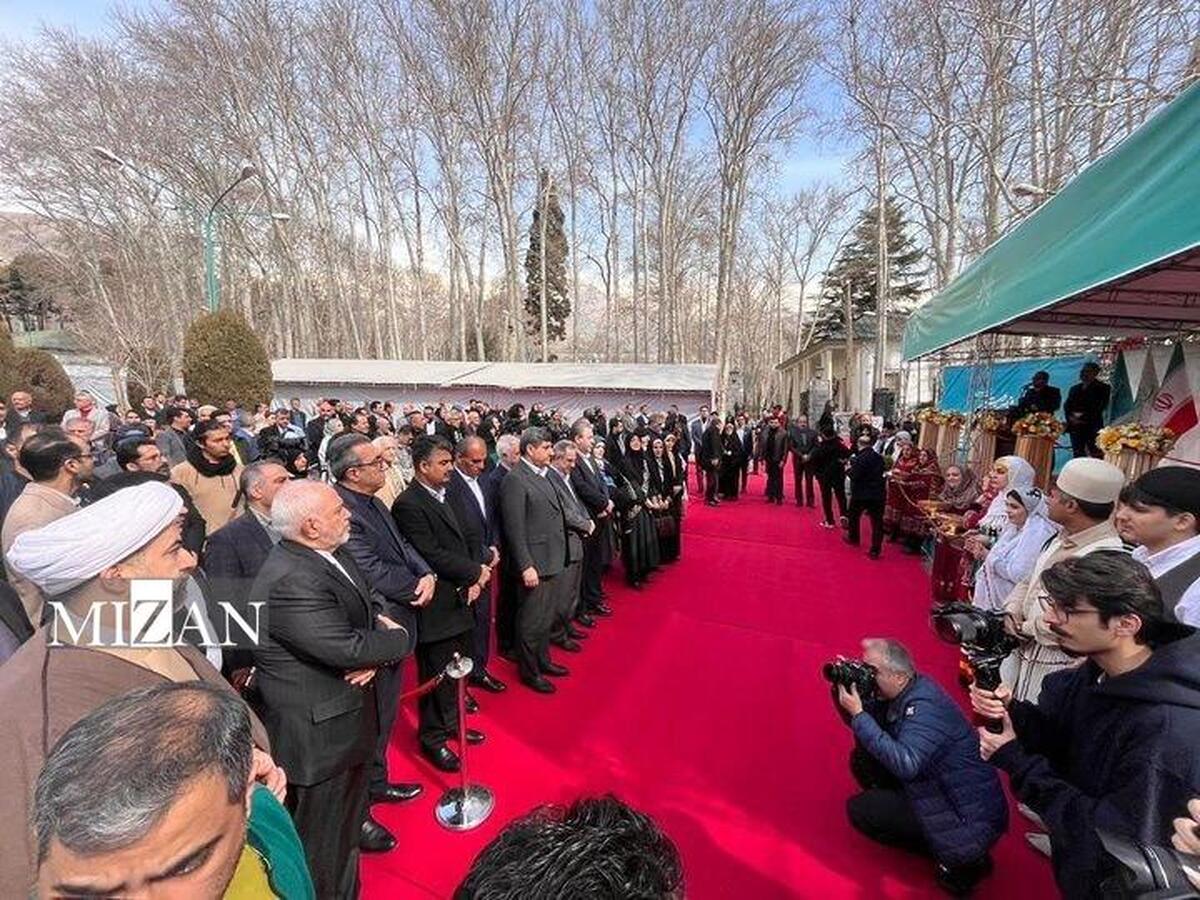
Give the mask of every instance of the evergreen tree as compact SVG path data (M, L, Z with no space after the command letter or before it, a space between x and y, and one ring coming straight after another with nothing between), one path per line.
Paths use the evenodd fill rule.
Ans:
M875 317L878 310L877 262L878 232L877 206L873 204L860 214L849 241L844 245L835 263L825 274L821 303L814 332L814 341L845 338L845 286L850 285L851 314L857 327L856 336L862 337L875 334ZM889 310L893 315L911 312L922 290L927 269L923 266L925 255L909 232L909 224L896 202L889 197L885 202L885 224L888 246L889 274Z
M241 314L231 310L221 310L198 317L189 327L184 337L182 367L186 393L204 403L219 405L228 399L233 399L244 409L253 410L257 402L270 402L273 394L273 380L268 356L262 343Z
M16 351L15 366L21 389L27 391L32 395L34 409L47 414L52 421L57 421L72 404L75 393L72 383L64 368L57 358L47 351L28 347L17 347Z
M24 389L23 382L18 371L18 352L14 344L4 317L0 315L0 398L7 402L13 392Z
M545 217L545 261L547 335L549 342L566 338L566 322L571 312L566 269L568 246L564 228L564 217L556 192L547 172L543 169L539 174L538 201L534 211L529 233L529 244L525 262L527 282L527 295L525 301L527 335L541 335L542 322L541 315L543 270L542 249L542 222Z

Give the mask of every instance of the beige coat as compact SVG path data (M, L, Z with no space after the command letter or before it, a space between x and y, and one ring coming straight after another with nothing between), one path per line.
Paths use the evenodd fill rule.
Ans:
M8 552L19 535L46 525L75 511L78 507L75 499L53 488L35 482L26 485L7 513L0 536L0 546L5 556L5 567L8 579L20 598L26 613L35 629L40 623L46 597L37 586L18 574L8 565L7 556Z
M207 526L207 533L211 534L235 517L239 511L233 506L243 466L236 466L228 476L206 477L201 475L191 463L186 461L173 467L170 471L170 480L187 490Z

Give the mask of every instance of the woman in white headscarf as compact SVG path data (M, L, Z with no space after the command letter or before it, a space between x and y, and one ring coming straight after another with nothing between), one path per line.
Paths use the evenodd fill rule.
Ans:
M992 611L1003 611L1005 600L1017 583L1029 577L1044 545L1058 530L1057 526L1047 518L1047 502L1041 491L1034 487L1005 491L1007 522L994 545L975 556L981 563L975 574L973 602L979 608Z
M1022 458L1015 456L997 458L985 479L985 487L973 508L964 515L963 522L964 527L962 568L958 590L960 597L965 598L973 589L978 561L984 558L988 550L1009 523L1007 507L1007 493L1012 490L1020 491L1034 486L1036 474L1032 466Z

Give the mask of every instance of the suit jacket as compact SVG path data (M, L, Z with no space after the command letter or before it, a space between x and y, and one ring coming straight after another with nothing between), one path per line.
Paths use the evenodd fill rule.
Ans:
M156 443L161 453L167 460L169 466L173 467L187 460L187 444L190 438L168 425L168 426L160 430L156 438Z
M565 478L556 468L549 467L546 477L557 492L562 506L567 532L568 563L574 563L583 560L583 541L595 529L586 508L577 496L573 496Z
M705 429L699 443L701 466L706 469L715 469L712 460L721 460L724 455L724 447L722 437L722 429L716 422L715 417L710 417L709 424Z
M302 430L306 430L307 420L307 414L299 410L289 410L289 417L292 424L298 427Z
M884 478L885 460L872 448L858 450L851 460L849 472L852 500L867 502L884 501L886 494L886 488Z
M373 688L362 689L344 681L346 671L392 664L413 651L414 635L405 628L390 630L377 626L369 589L350 554L342 548L332 552L345 574L313 549L285 540L273 548L251 590L251 601L265 603L266 633L254 654L257 667L257 687L263 722L270 737L276 762L285 768L292 784L315 785L350 767L368 762L373 756L378 730L378 709Z
M751 459L755 457L756 445L756 434L753 428L747 426L736 432L739 439L742 445L743 452L742 465L747 465Z
M246 511L217 530L209 537L205 552L203 568L211 586L221 592L216 596L220 600L234 600L244 595L259 573L274 545L270 535L252 512Z
M490 547L496 544L486 492L482 483L482 476L476 480L484 497L484 511L480 506L465 477L456 467L446 488L446 501L450 505L455 517L467 540L477 561L481 563L489 563L491 559Z
M394 502L392 513L400 530L420 553L438 577L433 600L418 610L420 642L424 643L443 640L471 631L474 627L474 615L465 598L465 589L479 580L482 570L464 530L459 524L449 503L440 501L415 479Z
M608 493L601 474L593 468L595 461L589 458L585 463L582 453L578 458L570 476L571 486L591 517L595 518L606 510L609 500Z
M791 451L797 456L804 456L810 454L815 446L818 436L816 431L810 427L803 427L796 425L790 425L788 431Z
M497 546L504 547L503 511L500 501L500 491L502 483L510 471L498 462L494 467L485 472L480 479L480 485L483 490L492 527L493 537Z
M17 592L30 623L35 628L40 626L45 604L45 596L38 586L16 573L7 563L7 555L17 537L25 532L37 529L76 511L78 507L72 499L56 490L31 481L12 504L0 529L0 550L4 555L8 581Z
M567 561L566 520L559 494L546 478L538 475L526 461L521 460L502 481L500 494L506 553L518 573L532 566L541 577L550 577L562 573Z
M696 453L700 453L703 435L706 429L706 423L702 421L697 417L690 422L688 428L691 444Z
M1104 417L1108 409L1111 392L1110 385L1097 379L1088 384L1080 382L1070 387L1063 410L1067 418L1068 430L1077 429L1086 431L1097 430L1103 426ZM1076 423L1071 420L1072 414L1079 414L1082 419Z
M1018 402L1016 416L1021 417L1034 412L1056 413L1061 405L1061 390L1051 384L1040 390L1034 388L1032 384L1026 386Z

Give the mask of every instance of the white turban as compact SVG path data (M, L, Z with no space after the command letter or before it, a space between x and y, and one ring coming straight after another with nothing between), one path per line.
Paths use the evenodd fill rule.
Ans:
M140 550L167 528L183 511L183 501L175 489L163 482L153 481L116 491L92 504L42 527L19 534L6 556L9 565L48 595L55 596L77 587Z

